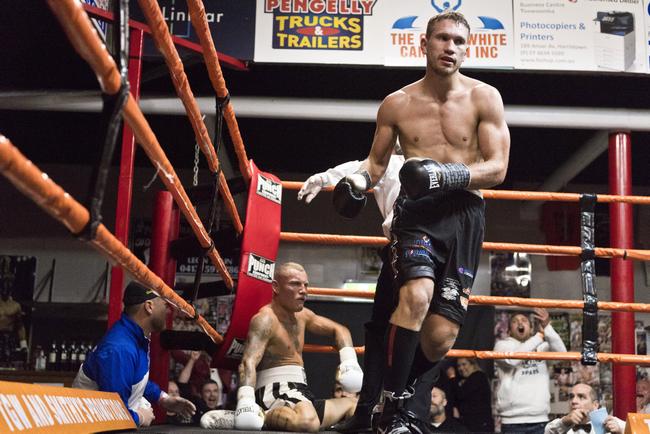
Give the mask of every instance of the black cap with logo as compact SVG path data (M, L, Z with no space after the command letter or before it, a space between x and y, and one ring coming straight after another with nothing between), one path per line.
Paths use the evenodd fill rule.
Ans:
M139 304L159 296L152 290L142 285L135 281L133 281L125 288L123 298L123 302L125 306L129 306Z

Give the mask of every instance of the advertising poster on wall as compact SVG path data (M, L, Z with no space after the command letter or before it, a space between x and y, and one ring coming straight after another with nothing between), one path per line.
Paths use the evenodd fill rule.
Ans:
M643 8L644 10L644 20L645 24L643 41L646 47L650 44L650 0L644 0ZM646 49L645 64L646 72L650 72L650 50ZM648 265L648 262L645 262L646 266ZM650 276L650 272L646 275Z
M205 10L206 19L217 51L241 60L252 60L254 48L255 14L255 0L211 0L203 2ZM186 0L158 0L158 4L171 34L195 43L199 44L200 40L191 22L188 6ZM144 55L156 57L161 56L150 37L146 37L144 44ZM147 23L137 2L131 2L130 13L133 20ZM180 48L182 55L184 49Z
M381 64L383 60L382 49L383 40L377 36L382 34L383 20L377 15L376 6L383 0L359 0L337 1L311 0L257 0L255 50L255 62L262 62L340 64Z
M447 1L437 0L420 0L401 2L381 2L376 6L377 13L385 17L387 27L384 33L385 66L411 66L424 67L425 61L420 46L421 37L425 34L429 18L449 8L462 13L468 20L471 30L466 59L462 67L493 68L512 68L514 63L513 58L514 48L512 30L512 0L495 0L488 2L477 0L472 1L464 0Z
M515 58L515 68L520 69L594 71L647 72L646 49L647 40L644 23L644 13L642 0L578 0L558 1L514 0Z
M403 66L408 67L424 67L425 60L420 48L420 37L425 33L428 19L446 9L458 10L466 16L472 29L465 67L512 68L514 48L512 30L512 0L495 0L491 2L476 0L456 0L451 2L439 0L410 0L399 2L384 0L257 0L255 62L264 62Z

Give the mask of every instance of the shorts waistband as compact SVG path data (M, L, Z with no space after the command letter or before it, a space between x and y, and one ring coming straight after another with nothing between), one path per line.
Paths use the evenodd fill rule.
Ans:
M476 201L476 203L484 203L484 198L482 193L480 190L470 189L460 189L458 190L440 191L426 195L416 200L412 200L412 202L430 201L432 200L436 201L440 200L444 200L448 198L463 199L470 201ZM398 198L408 199L405 190L401 187Z
M269 384L281 382L291 382L307 384L305 371L303 367L298 365L286 365L267 369L257 372L256 390Z

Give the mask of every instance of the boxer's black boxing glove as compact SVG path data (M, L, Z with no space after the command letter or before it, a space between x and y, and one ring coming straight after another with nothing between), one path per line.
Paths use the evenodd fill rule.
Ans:
M334 208L339 215L351 219L356 217L361 211L366 204L367 198L364 193L356 190L348 179L344 177L337 184L334 189L332 199Z
M418 199L432 193L453 190L464 189L468 187L470 180L470 173L469 169L465 164L459 163L442 163L429 159L420 160L414 159L409 159L404 164L400 171L399 176L400 181L407 195L411 199Z

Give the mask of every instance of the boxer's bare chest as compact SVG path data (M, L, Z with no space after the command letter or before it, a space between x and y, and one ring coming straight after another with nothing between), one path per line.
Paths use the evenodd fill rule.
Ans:
M468 163L476 161L478 153L478 116L475 108L471 101L470 91L457 93L443 101L422 97L411 97L398 114L397 125L400 143L407 157L424 157L431 158L441 161L462 161Z
M278 319L274 327L274 333L267 346L260 368L263 369L289 364L295 364L302 365L302 351L304 346L305 320L298 314L295 318L289 319Z

